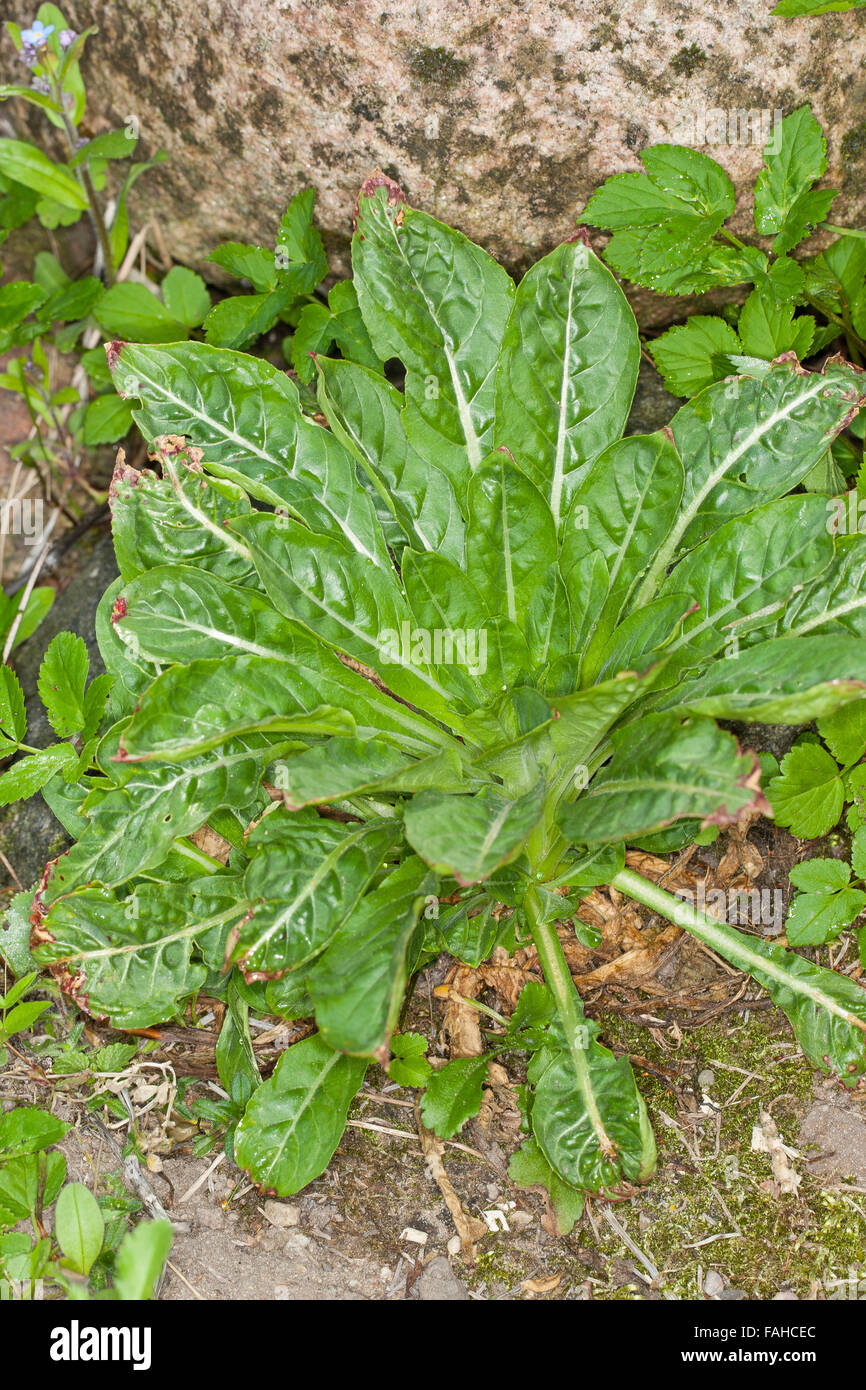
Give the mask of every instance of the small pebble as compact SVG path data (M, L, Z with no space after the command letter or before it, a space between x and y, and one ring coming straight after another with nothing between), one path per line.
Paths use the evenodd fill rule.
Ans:
M781 1290L774 1295L772 1301L799 1301L798 1295L792 1290Z
M446 1247L449 1255L454 1256L459 1255L461 1251L461 1240L459 1235L454 1235L449 1240Z
M273 1200L266 1200L263 1207L264 1216L271 1225L284 1228L298 1226L300 1213L298 1207Z
M423 1246L427 1243L428 1237L428 1233L424 1231L409 1227L407 1227L400 1233L399 1240L405 1240L409 1242Z
M715 1079L715 1075L713 1071L709 1069L703 1069L698 1075L697 1082L704 1089L709 1089L714 1083Z
M715 1297L720 1295L725 1286L725 1282L722 1276L716 1270L710 1270L707 1274L704 1283L704 1291L708 1296Z

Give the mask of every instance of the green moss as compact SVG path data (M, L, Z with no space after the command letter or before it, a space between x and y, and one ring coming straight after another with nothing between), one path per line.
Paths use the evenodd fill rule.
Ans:
M692 43L680 49L670 62L670 66L677 75L691 76L696 71L704 66L707 60L707 55L696 43Z
M840 147L842 158L847 161L860 161L866 154L866 120L849 130L843 138Z
M649 1066L667 1072L680 1070L679 1089L693 1087L696 1112L708 1099L718 1107L702 1124L690 1124L675 1096L659 1077L635 1064L660 1148L658 1173L641 1197L617 1207L617 1217L661 1274L660 1289L681 1299L700 1298L699 1273L714 1269L751 1298L769 1298L781 1288L792 1288L804 1299L818 1287L829 1296L831 1280L846 1279L852 1271L866 1279L865 1227L854 1197L826 1191L801 1159L793 1162L803 1181L798 1194L776 1195L768 1155L750 1150L751 1131L761 1109L769 1109L786 1143L795 1142L800 1120L813 1095L813 1069L790 1045L790 1035L780 1015L770 1011L742 1024L685 1034L678 1048L664 1049L642 1029L619 1018L602 1020L606 1040L646 1059ZM613 1260L632 1260L618 1236L597 1218L598 1240L586 1221L579 1230L580 1245L592 1247L609 1270ZM625 1300L645 1297L646 1284L627 1285L612 1275L594 1285L594 1297ZM699 1073L713 1072L709 1087L698 1083Z
M470 66L469 60L460 58L453 52L441 46L420 48L410 56L409 67L412 75L422 82L433 84L448 89L452 88L466 76Z

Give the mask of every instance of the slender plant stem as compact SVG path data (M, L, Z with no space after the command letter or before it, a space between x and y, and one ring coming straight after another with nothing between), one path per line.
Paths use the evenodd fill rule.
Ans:
M611 879L610 886L643 904L691 934L742 970L758 975L760 982L766 984L767 979L790 990L794 988L791 973L770 954L764 954L750 946L748 937L726 924L721 923L631 870L624 869ZM862 1031L866 1032L866 1023L824 991L802 979L796 981L795 991Z
M111 245L101 206L94 187L90 171L85 160L75 170L83 187L88 200L91 217L102 252L105 278L108 285L113 286L116 279ZM62 89L54 78L48 78L53 88L52 95L61 109L61 118L71 156L76 154L76 130L67 113L64 103Z

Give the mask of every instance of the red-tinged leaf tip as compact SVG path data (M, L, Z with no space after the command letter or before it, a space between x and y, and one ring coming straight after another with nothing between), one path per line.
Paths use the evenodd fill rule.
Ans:
M587 229L581 226L576 229L576 230L570 237L566 238L564 244L569 245L580 243L586 246L589 250L593 250L592 244Z
M121 351L127 344L122 340L112 340L105 344L105 349L107 364L109 369L113 374ZM124 394L119 392L118 394Z
M379 187L384 187L387 191L387 205L398 209L395 218L395 225L400 226L403 220L403 206L407 204L407 199L405 194L398 184L381 171L377 169L364 180L357 198L354 211L353 228L358 230L358 222L361 215L361 199L371 198Z
M810 374L800 363L796 353L791 349L773 359L771 365L776 366L789 366L793 372L798 375L808 376Z
M119 595L115 600L110 617L110 622L114 625L127 614L127 602L124 596Z
M847 359L840 353L834 353L826 359L822 368L822 376L827 373L828 368L843 368L855 376L859 375L866 378L866 368L854 364ZM864 383L864 390L866 390L866 383Z
M115 465L109 487L108 499L110 511L113 511L116 504L122 497L122 487L133 488L139 485L142 480L143 474L138 470L126 464L126 457L124 449L118 449Z

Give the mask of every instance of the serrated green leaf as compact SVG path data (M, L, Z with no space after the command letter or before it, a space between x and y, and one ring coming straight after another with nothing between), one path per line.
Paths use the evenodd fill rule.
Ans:
M789 876L792 883L803 892L815 894L835 892L848 886L851 875L850 867L842 860L818 857L803 861L792 868Z
M70 744L61 743L20 758L0 777L0 807L31 797L45 785L56 773L76 760L75 751Z
M828 833L841 817L844 803L844 788L838 765L822 747L812 743L802 743L795 746L782 760L780 776L769 783L768 794L776 822L807 838L814 838Z
M484 1083L487 1077L490 1055L465 1058L454 1058L430 1077L420 1104L421 1116L426 1127L431 1130L441 1139L450 1139L461 1130L464 1124L477 1113L482 1104Z
M0 729L5 737L17 743L23 740L26 734L27 726L23 693L17 676L10 667L3 665L0 669Z
M826 143L821 128L808 106L803 106L783 119L776 127L763 153L764 167L756 179L754 199L754 218L757 231L764 235L778 234L773 249L778 253L797 243L791 239L796 230L789 231L788 220L799 198L824 174L827 166ZM794 213L794 230L802 226L805 216L802 204Z
M671 329L654 339L649 346L654 360L663 377L668 390L678 396L691 396L729 374L724 355L741 351L741 344L736 332L719 316L695 315L688 318L685 324Z
M785 926L788 944L795 947L822 944L835 939L841 931L852 924L866 906L866 893L852 888L846 888L836 892L802 893L797 895L789 911Z
M84 704L86 680L89 668L89 658L84 640L72 632L60 632L53 638L47 649L39 670L38 691L52 727L59 737L68 738L81 731L85 722Z
M183 266L174 266L167 274L162 282L161 287L165 308L172 317L189 328L199 326L209 311L211 302L210 294L204 281L199 275Z
M850 766L860 760L866 752L866 700L858 700L846 705L841 709L817 722L818 732L838 762L843 766Z

